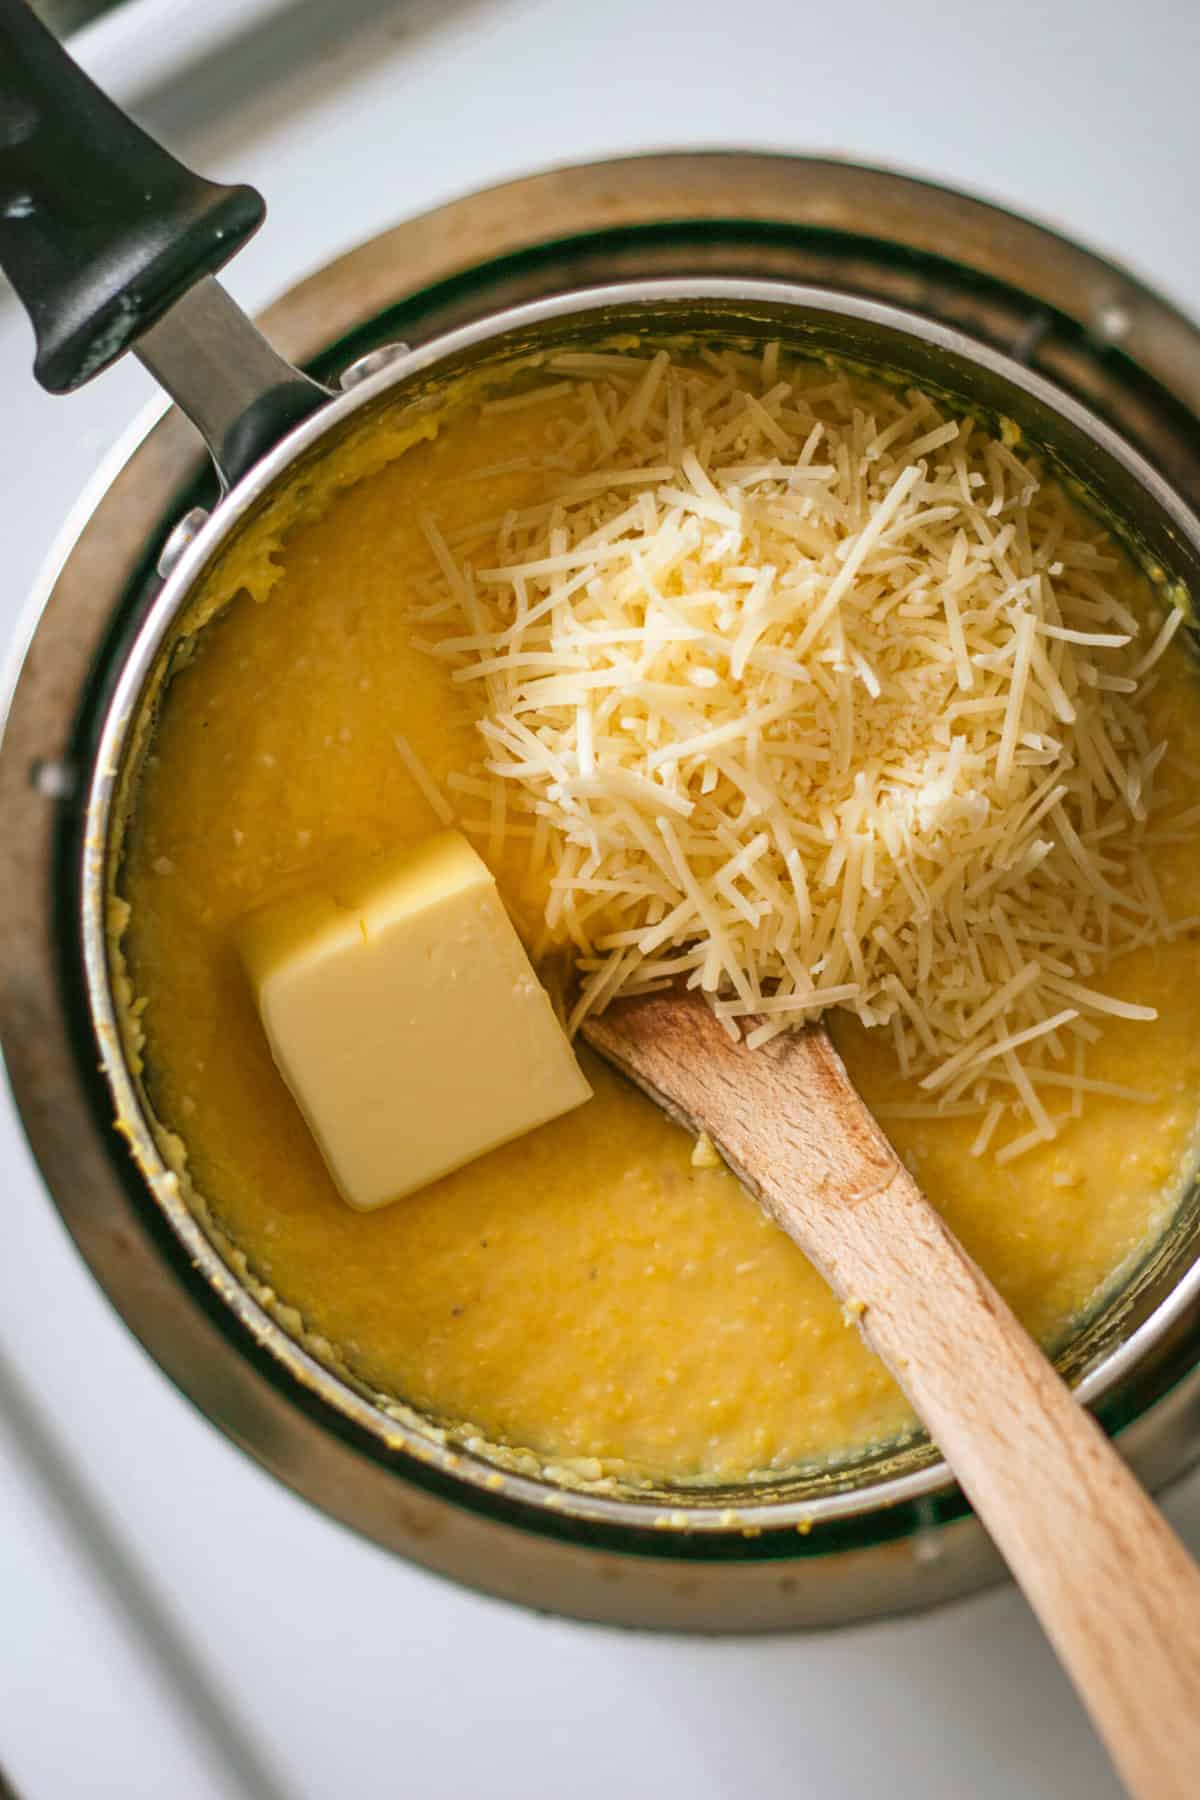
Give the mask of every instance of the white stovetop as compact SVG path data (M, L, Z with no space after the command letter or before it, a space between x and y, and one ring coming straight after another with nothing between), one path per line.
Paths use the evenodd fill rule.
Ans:
M821 1637L722 1642L652 1639L537 1618L468 1594L388 1557L310 1511L231 1448L167 1385L94 1289L39 1185L5 1094L0 1109L0 1765L24 1800L342 1800L593 1797L618 1789L675 1800L856 1800L882 1790L901 1800L1104 1800L1118 1789L1022 1602L1009 1590L923 1620ZM1192 310L1200 312L1200 238L1193 177L1200 164L1200 12L1181 0L1024 0L952 8L943 0L859 0L856 6L754 0L416 0L384 6L364 0L261 0L263 28L248 40L191 32L208 60L171 78L169 0L154 0L147 29L92 50L147 122L208 174L254 181L271 200L269 225L228 275L237 296L255 306L320 262L409 212L535 166L651 147L700 143L843 152L924 172L1049 219L1126 260ZM61 519L99 459L150 391L138 368L124 365L69 402L49 401L28 379L28 329L8 295L0 298L0 371L6 414L0 454L4 638ZM1168 1509L1200 1550L1200 1479L1192 1478Z

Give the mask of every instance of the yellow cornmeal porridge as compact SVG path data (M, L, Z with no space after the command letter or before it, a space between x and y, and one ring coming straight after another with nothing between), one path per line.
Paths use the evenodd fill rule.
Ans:
M646 1101L585 1055L594 1101L370 1217L346 1208L271 1060L234 947L234 928L248 909L286 893L331 860L381 853L422 837L440 823L395 744L398 731L442 789L479 754L469 704L447 666L416 649L402 572L429 562L418 516L430 510L445 533L537 500L539 473L503 467L549 442L555 408L550 400L511 414L467 414L342 494L287 539L282 572L260 604L265 563L251 551L223 580L246 588L202 635L169 689L140 787L119 889L132 909L124 945L133 991L142 998L147 1090L161 1122L184 1140L193 1184L259 1276L371 1384L431 1413L552 1459L583 1458L652 1476L729 1478L838 1455L892 1437L912 1423L905 1403L814 1272L722 1169L692 1167L692 1142ZM1105 992L1158 1008L1154 1024L1109 1019L1088 1058L1088 1077L1153 1093L1153 1104L1095 1097L1056 1137L1005 1168L969 1153L978 1119L887 1117L887 1130L949 1222L1037 1336L1055 1341L1159 1225L1187 1161L1200 1092L1200 1040L1193 1027L1200 944L1190 934L1125 955L1102 974ZM1175 753L1160 778L1179 807L1200 796L1200 710L1186 654L1171 646L1148 708ZM830 1023L854 1079L872 1105L903 1105L915 1091L898 1074L889 1039L835 1013ZM1152 867L1171 918L1200 914L1200 873L1185 841L1155 847ZM518 920L529 919L519 846L494 871Z

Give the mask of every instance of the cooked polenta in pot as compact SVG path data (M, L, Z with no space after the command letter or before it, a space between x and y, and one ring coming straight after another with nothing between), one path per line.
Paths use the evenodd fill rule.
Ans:
M1200 819L1200 706L1181 632L1187 598L1155 584L1009 428L956 416L922 393L780 353L637 343L547 356L343 447L294 517L278 507L230 549L208 582L206 613L163 691L130 802L112 913L146 1097L191 1195L256 1278L363 1383L473 1437L589 1478L728 1482L846 1458L912 1429L905 1402L812 1268L714 1157L580 1047L579 1023L620 996L690 982L750 1045L823 1015L856 1083L934 1204L1040 1340L1060 1346L1155 1242L1189 1177L1200 1090L1200 874L1191 845ZM408 855L502 901L488 930L514 930L539 979L531 1000L563 1096L476 1155L467 1070L439 1097L473 1159L372 1211L356 1210L282 1061L242 952L246 923L365 868L409 870ZM403 1050L381 1052L371 1092L418 1079L417 1015ZM318 1082L323 1020L340 1005L336 981L302 1018ZM408 1015L375 994L383 1024L401 1041ZM522 1051L490 1063L519 1093Z

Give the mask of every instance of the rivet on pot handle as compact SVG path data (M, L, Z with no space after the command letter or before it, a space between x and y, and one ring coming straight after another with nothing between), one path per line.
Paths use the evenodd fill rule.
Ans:
M266 205L253 187L212 184L187 169L122 113L75 64L22 0L0 0L0 264L26 309L37 339L34 375L50 393L70 393L133 347L207 437L224 485L234 482L279 436L326 401L327 392L279 357L211 277L262 224Z

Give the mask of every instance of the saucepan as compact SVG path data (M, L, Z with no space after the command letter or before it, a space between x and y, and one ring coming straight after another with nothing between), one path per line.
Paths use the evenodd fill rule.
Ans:
M910 379L975 412L1013 420L1168 579L1200 591L1200 527L1184 499L1130 441L1061 386L963 330L853 291L780 279L765 236L741 254L738 273L713 274L710 255L676 244L665 276L644 247L612 254L614 280L576 279L520 305L499 304L418 344L376 343L319 380L280 357L215 279L216 272L263 221L263 201L250 189L202 182L151 141L96 90L19 0L0 0L0 260L35 327L37 379L53 393L68 393L132 351L205 439L217 479L203 505L180 493L176 519L147 533L138 580L97 641L84 676L60 710L61 741L35 744L29 723L53 682L40 626L11 692L0 774L13 825L33 791L54 816L45 857L11 841L0 1023L18 1106L57 1203L97 1274L152 1353L208 1416L299 1492L388 1546L471 1583L536 1606L631 1624L738 1630L832 1623L933 1603L995 1577L997 1564L938 1456L922 1437L819 1472L718 1490L575 1491L446 1442L433 1423L358 1384L253 1277L233 1246L190 1209L161 1153L139 1078L123 1047L104 919L123 794L140 753L145 719L192 603L219 557L343 442L400 409L429 407L452 384L489 363L631 331L783 343ZM1059 1364L1151 1481L1179 1471L1200 1448L1200 1194L1190 1193L1152 1253L1066 1347Z

